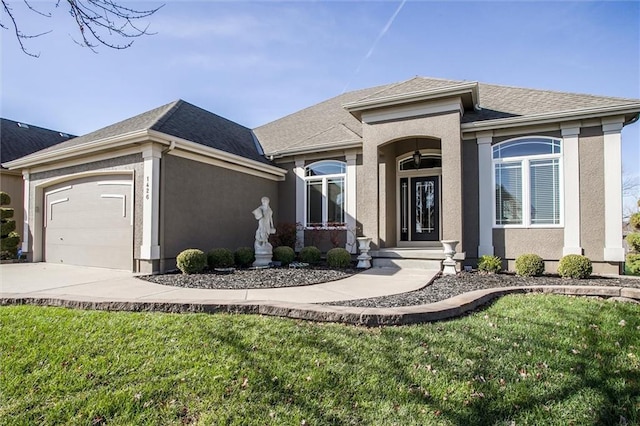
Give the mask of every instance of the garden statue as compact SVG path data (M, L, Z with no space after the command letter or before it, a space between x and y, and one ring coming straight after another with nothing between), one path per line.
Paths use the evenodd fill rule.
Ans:
M270 201L268 197L261 197L261 205L252 212L255 218L258 222L258 227L255 234L255 244L254 242L255 256L256 260L253 264L254 267L268 266L272 260L272 246L269 242L269 236L276 233L273 223L273 212L269 205Z

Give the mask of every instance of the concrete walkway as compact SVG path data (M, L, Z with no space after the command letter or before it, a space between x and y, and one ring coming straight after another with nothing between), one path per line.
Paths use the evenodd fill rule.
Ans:
M413 291L423 287L431 281L438 271L414 269L373 268L344 279L310 286L263 289L235 290L216 290L173 287L151 283L137 278L130 272L107 269L45 263L20 263L0 265L0 298L49 298L53 297L83 300L129 302L134 301L164 303L272 301L296 303L320 303L376 297Z
M267 315L317 321L340 322L367 326L402 325L449 319L465 314L507 294L535 292L582 296L599 296L608 298L640 301L640 288L580 286L567 285L493 288L473 291L431 304L390 308L370 308L323 305L317 303L373 297L412 291L424 286L436 275L437 271L409 269L374 268L343 280L311 286L256 290L209 290L176 288L151 283L137 279L130 272L42 263L30 264L5 264L0 266L0 306L26 304L102 310L177 312L219 312Z

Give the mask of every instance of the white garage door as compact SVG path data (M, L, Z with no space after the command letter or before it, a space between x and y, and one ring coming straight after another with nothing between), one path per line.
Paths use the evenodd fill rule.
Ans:
M133 187L130 175L111 175L84 178L66 182L45 189L44 233L45 237L45 262L132 270L133 260Z

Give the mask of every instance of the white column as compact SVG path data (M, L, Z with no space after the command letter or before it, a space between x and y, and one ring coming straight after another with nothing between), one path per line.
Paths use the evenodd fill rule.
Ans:
M563 175L564 179L563 189L564 201L564 240L563 255L574 254L583 254L580 239L580 179L579 156L579 136L580 130L579 126L574 125L562 126Z
M604 260L615 262L624 261L624 249L622 246L622 215L621 150L621 132L623 125L623 117L619 117L612 119L602 119L602 125L604 136L604 154L605 216L604 220L605 232Z
M494 196L492 170L492 132L482 133L477 135L478 154L478 172L479 212L478 216L479 222L479 237L478 256L494 254L493 239L493 225L494 221L493 212L493 204Z
M30 251L29 240L29 223L30 189L30 174L28 170L25 170L22 172L23 176L23 197L24 195L23 204L23 231L21 236L22 240L21 249L23 254Z
M347 167L346 172L346 224L347 229L346 248L352 253L357 253L356 226L356 154L347 154L345 158L346 158Z
M143 231L140 258L144 260L155 260L160 258L159 233L159 198L160 168L161 148L153 145L148 145L143 151Z
M304 183L305 171L304 169L305 163L303 159L296 158L295 161L294 175L296 180L295 184L296 192L295 202L296 204L296 226L297 224L296 243L297 249L304 247L304 226L306 221L305 218L305 190Z

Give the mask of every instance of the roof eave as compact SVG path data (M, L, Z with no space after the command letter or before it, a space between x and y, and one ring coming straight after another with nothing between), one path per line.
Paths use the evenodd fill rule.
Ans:
M382 97L370 100L360 100L343 104L343 107L353 115L360 119L361 112L367 110L395 106L403 104L420 102L449 97L460 96L470 93L470 103L465 104L465 107L472 108L479 104L478 82L468 82L436 89L432 89Z
M461 129L463 133L477 132L516 127L555 123L569 120L574 121L605 117L616 115L627 115L640 113L640 102L630 104L588 108L555 112L512 117L473 122L461 124Z

